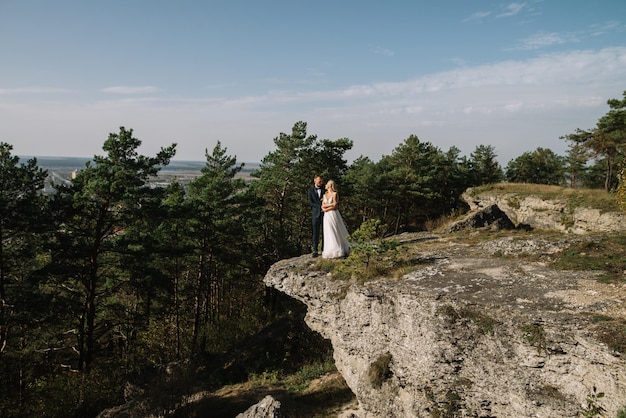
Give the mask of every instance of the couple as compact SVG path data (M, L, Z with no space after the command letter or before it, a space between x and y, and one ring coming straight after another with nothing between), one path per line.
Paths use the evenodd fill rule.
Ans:
M333 180L329 180L325 186L325 191L322 190L323 178L318 175L314 177L314 186L309 189L308 196L308 201L312 209L312 243L313 257L317 257L320 235L320 229L323 223L323 245L322 258L340 258L349 255L350 251L350 246L347 240L348 234L347 230L338 209L338 196L335 184Z

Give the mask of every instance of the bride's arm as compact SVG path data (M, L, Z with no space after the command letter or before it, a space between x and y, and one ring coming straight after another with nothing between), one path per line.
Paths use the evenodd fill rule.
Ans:
M329 210L329 208L330 204L326 202L325 196L323 196L322 201L322 203L321 208L323 212L325 212Z
M326 199L323 199L322 204L322 211L325 212L332 210L335 210L337 206L336 201L337 198L336 193L332 195L332 201L328 203L327 201L326 203Z
M335 191L332 196L332 200L331 202L327 204L327 210L336 210L338 205L338 195Z

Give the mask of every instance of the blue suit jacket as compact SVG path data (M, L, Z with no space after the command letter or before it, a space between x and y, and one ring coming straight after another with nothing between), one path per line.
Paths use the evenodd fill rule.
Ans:
M308 202L312 209L312 214L313 218L321 217L323 213L321 209L321 197L318 197L315 187L311 187L308 191ZM320 194L323 196L323 189Z

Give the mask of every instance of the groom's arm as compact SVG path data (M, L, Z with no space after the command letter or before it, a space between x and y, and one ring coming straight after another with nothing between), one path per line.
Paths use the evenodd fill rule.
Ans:
M319 206L319 202L315 198L315 192L313 188L309 188L308 191L307 196L309 205L313 208Z

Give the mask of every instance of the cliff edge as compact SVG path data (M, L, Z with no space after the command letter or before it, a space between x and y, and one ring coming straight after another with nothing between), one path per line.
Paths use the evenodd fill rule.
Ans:
M573 240L603 239L597 236L516 234L469 244L452 239L446 234L417 233L395 237L412 260L412 267L397 278L380 278L364 282L339 280L319 268L320 261L306 256L281 261L272 266L265 278L266 284L306 304L308 325L332 342L336 366L359 401L359 410L352 414L356 417L575 417L585 411L604 410L613 418L626 404L626 362L623 351L623 331L615 336L606 325L626 326L626 286L624 282L600 283L595 272L558 270L543 260L569 247Z

